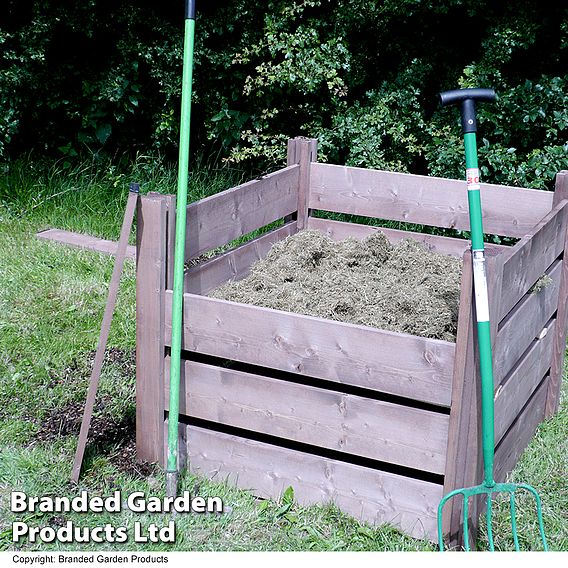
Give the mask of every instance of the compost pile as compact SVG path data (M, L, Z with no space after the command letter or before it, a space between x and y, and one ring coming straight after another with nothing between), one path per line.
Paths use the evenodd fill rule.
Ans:
M374 232L362 241L352 238L336 242L318 231L304 230L275 244L265 257L254 264L249 275L241 280L227 283L210 293L212 297L238 302L407 333L420 336L455 341L460 292L461 260L432 252L415 240L407 239L392 246L382 231Z

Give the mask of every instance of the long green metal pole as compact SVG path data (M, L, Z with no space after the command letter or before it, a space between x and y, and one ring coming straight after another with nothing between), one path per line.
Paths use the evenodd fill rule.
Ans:
M476 136L474 132L464 133L467 184L473 263L473 273L481 379L482 431L482 444L484 464L484 484L488 487L492 487L495 483L493 477L494 447L494 387L488 295L485 260L479 174L477 153Z
M180 377L184 274L185 254L187 197L189 168L190 127L195 21L195 0L186 0L183 63L182 94L177 195L173 293L172 304L172 328L169 407L168 420L168 445L166 479L166 492L171 498L177 494L178 478L178 442Z

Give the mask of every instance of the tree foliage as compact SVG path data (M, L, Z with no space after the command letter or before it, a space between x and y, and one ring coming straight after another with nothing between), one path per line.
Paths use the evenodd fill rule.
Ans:
M479 105L480 154L485 180L534 187L549 187L556 171L568 167L568 77L566 70L568 43L568 9L561 3L541 3L530 0L495 2L488 0L272 0L255 4L244 0L198 3L193 132L201 151L264 168L281 164L285 158L285 139L301 134L319 138L322 159L339 163L453 177L461 175L462 157L457 109L439 109L436 96L439 91L460 86L493 86L500 97L495 105ZM181 75L182 4L106 0L21 2L9 0L7 23L0 25L0 154L10 155L33 148L62 153L159 149L173 154L176 146Z

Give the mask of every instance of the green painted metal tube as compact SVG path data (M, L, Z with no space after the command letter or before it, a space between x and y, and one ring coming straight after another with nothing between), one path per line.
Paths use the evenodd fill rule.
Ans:
M484 477L486 485L490 487L494 485L493 473L494 453L494 393L493 360L491 343L489 309L487 283L485 266L484 243L479 175L477 153L476 136L474 132L464 133L464 140L466 164L466 171L473 263L473 270L479 353L480 360L482 419L482 443L484 463Z
M186 17L185 22L181 113L176 218L173 295L172 300L172 328L171 351L170 384L168 427L167 473L166 482L168 496L174 496L177 492L178 448L179 402L182 328L186 225L187 194L188 188L191 104L195 21L194 17ZM186 16L193 16L195 12L187 9L186 4Z

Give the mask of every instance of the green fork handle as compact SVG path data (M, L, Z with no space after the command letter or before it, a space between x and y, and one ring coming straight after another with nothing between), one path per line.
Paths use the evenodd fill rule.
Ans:
M185 13L182 91L178 176L176 207L176 222L172 308L172 325L169 404L168 423L168 442L166 480L167 495L171 497L177 494L178 467L179 403L182 325L185 252L187 196L189 173L190 122L191 112L192 81L195 23L195 0L186 0Z
M473 274L481 380L482 436L482 444L484 464L484 486L491 487L495 485L493 474L494 452L494 386L489 307L486 271L480 188L480 178L477 153L476 134L477 128L475 106L475 101L495 101L495 92L491 89L463 89L441 93L440 98L442 105L461 103L461 116L465 150L467 189L473 263Z

